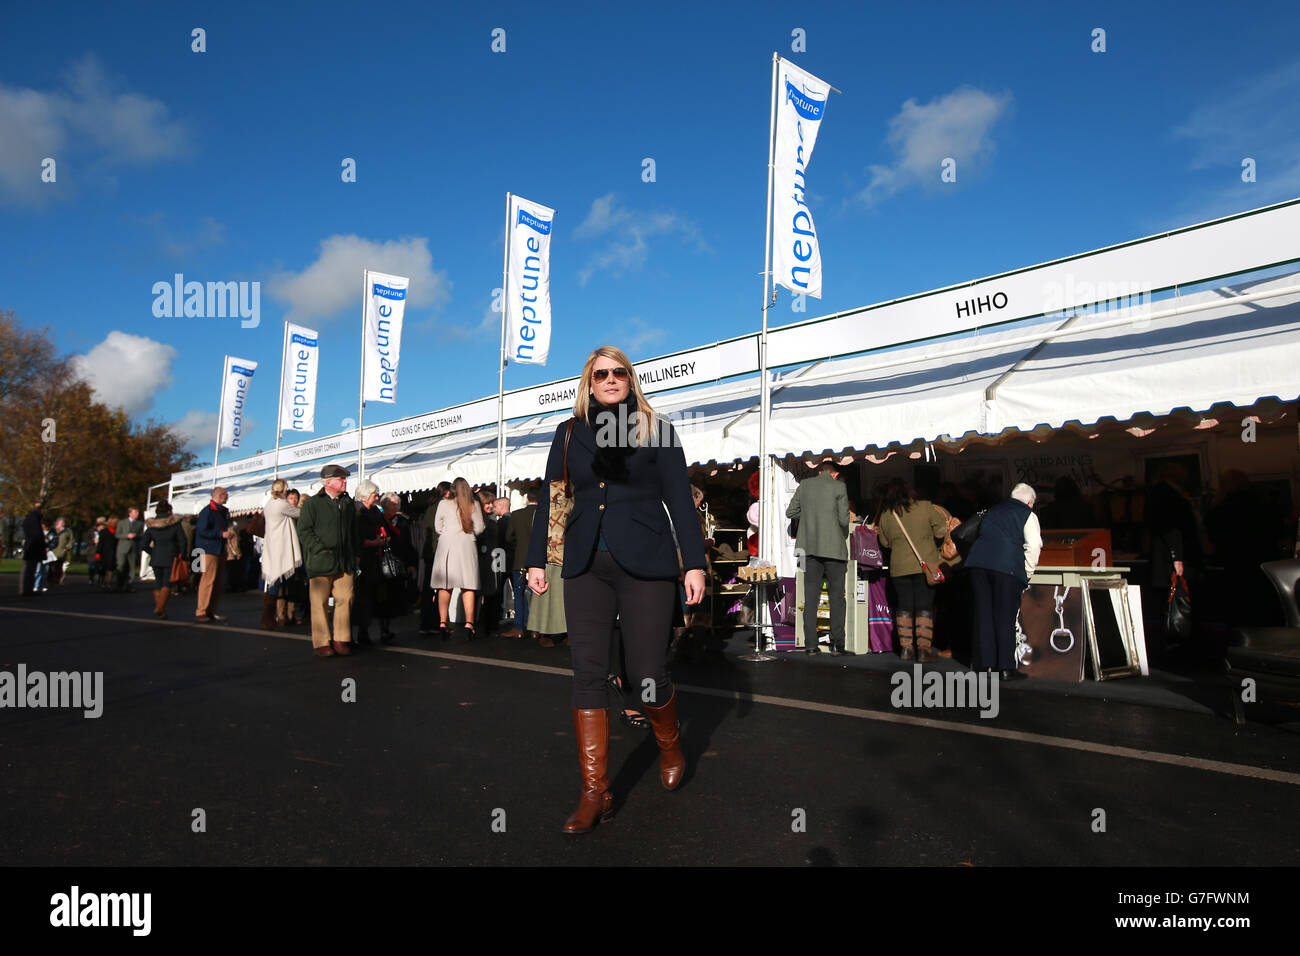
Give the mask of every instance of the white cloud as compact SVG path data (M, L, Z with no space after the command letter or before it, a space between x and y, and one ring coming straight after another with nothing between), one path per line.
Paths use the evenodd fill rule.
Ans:
M640 213L619 206L615 194L611 193L594 200L587 216L574 233L578 239L610 236L608 246L593 255L578 274L580 284L584 286L596 272L608 269L616 276L639 269L645 264L649 254L648 238L676 233L695 244L700 251L708 251L697 227L685 218L673 213Z
M1174 137L1190 142L1188 165L1191 170L1222 171L1221 185L1205 193L1192 193L1175 218L1181 224L1199 222L1289 199L1300 194L1300 128L1294 123L1294 111L1284 108L1300 99L1300 59L1263 74L1243 77L1231 86L1202 100L1182 124L1172 131ZM1255 159L1255 182L1242 182L1243 159Z
M408 308L437 307L448 298L451 283L444 272L434 271L427 238L416 237L380 242L353 235L334 235L322 241L317 259L299 273L281 272L270 281L270 294L291 307L286 317L290 321L305 321L333 317L350 309L357 312L360 307L360 280L363 269L368 269L410 277Z
M906 188L918 185L940 186L941 163L947 158L956 160L959 183L979 168L994 152L992 128L1008 111L1012 99L1010 93L997 96L973 88L961 88L925 104L909 98L891 120L886 141L898 156L892 165L870 165L871 181L858 194L858 200L871 206Z
M178 421L172 424L172 429L184 438L186 449L211 450L216 440L218 417L216 412L204 410L190 410Z
M0 200L33 202L55 195L58 184L66 184L75 171L90 168L154 162L183 154L188 148L188 134L183 124L173 119L165 103L138 93L116 91L117 84L106 75L97 58L89 54L71 67L59 88L46 91L0 84ZM58 180L53 185L41 181L41 161L48 156L56 160Z
M100 343L83 356L73 356L73 367L79 375L93 387L97 400L111 407L120 407L134 418L152 408L156 394L172 386L172 364L178 354L175 348L145 337L137 336L114 330Z
M623 326L624 330L620 340L624 351L631 356L636 356L640 354L650 346L664 340L667 335L667 330L661 326L653 326L641 319L635 317L627 320Z

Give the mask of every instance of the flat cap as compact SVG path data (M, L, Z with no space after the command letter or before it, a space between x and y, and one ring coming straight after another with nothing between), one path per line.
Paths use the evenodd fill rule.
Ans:
M322 479L334 478L335 477L345 478L349 477L350 473L339 465L332 464L323 467L320 474Z

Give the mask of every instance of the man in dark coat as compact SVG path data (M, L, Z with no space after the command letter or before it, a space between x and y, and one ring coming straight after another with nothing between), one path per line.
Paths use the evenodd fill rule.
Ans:
M19 592L21 596L28 597L35 593L35 578L38 565L45 560L46 549L44 533L42 526L42 504L38 501L33 504L32 511L25 516L22 525L24 537L23 556L23 569L19 581Z
M537 511L538 492L534 489L527 492L526 498L527 504L523 509L510 513L507 522L505 534L505 547L510 557L510 574L514 596L514 621L512 627L503 633L502 637L521 638L525 636L528 621L527 554L531 536L533 521Z
M199 513L196 523L194 546L202 550L202 570L198 590L198 600L196 608L196 620L201 623L227 621L226 617L216 613L225 574L226 552L226 541L238 534L231 526L230 514L225 505L229 494L223 487L215 487L210 503Z

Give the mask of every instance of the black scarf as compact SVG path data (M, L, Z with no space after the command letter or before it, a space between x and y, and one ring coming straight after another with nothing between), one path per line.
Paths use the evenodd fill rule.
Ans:
M635 450L635 424L638 407L634 392L630 391L628 395L621 403L606 406L593 397L589 400L587 422L596 438L596 452L592 467L593 472L597 477L611 481L625 481L629 478L628 459ZM612 435L615 439L612 443L604 440ZM612 424L605 423L612 420Z

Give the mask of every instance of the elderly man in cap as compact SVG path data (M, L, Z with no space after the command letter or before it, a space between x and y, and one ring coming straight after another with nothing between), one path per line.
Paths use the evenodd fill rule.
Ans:
M846 486L838 480L838 466L832 458L825 458L820 462L817 475L800 482L786 513L787 518L799 519L795 550L804 554L804 637L806 654L819 654L817 630L817 609L822 579L826 580L830 606L831 655L836 656L851 654L845 647L847 544L850 516Z
M322 490L302 501L298 527L309 584L314 652L319 657L351 654L351 613L355 572L359 550L359 531L356 504L346 492L346 482L350 472L337 465L327 465L321 470ZM332 595L334 602L332 640L327 601Z

